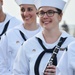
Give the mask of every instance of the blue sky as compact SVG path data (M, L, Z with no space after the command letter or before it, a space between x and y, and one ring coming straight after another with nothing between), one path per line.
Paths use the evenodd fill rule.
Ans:
M67 24L70 24L75 25L75 0L70 0L70 2L67 7L64 13L63 18L61 22L61 24L62 24L64 20L65 20ZM15 0L3 0L4 2L3 8L5 12L6 12L20 19L21 19L19 7L15 2Z

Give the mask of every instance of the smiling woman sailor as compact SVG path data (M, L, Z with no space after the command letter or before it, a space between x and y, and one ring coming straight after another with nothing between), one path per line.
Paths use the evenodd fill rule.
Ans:
M60 31L59 26L59 24L62 19L63 12L62 12L66 3L64 0L35 0L35 5L37 8L38 9L37 14L39 18L41 26L42 26L42 31L38 33L38 34L26 41L20 49L16 58L13 69L14 69L13 74L14 75L55 75L56 71L56 67L63 53L63 50L67 47L69 43L75 40L72 36L67 33L63 31ZM47 63L50 62L49 64Z
M37 18L36 14L37 10L34 4L33 3L34 0L16 0L17 4L20 6L20 10L23 21L24 22L20 25L19 25L7 32L6 31L6 35L3 36L0 42L0 75L11 75L12 71L12 67L14 63L14 60L18 51L19 47L23 44L23 42L32 37L36 34L41 30L41 28L39 24L37 24L36 19Z

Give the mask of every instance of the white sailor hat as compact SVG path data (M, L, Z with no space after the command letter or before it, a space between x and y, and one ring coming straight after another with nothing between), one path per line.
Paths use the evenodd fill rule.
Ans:
M43 6L49 6L57 8L63 10L63 9L65 5L68 0L35 0L35 2L34 3L37 9Z
M34 4L34 0L15 0L18 5L25 4Z

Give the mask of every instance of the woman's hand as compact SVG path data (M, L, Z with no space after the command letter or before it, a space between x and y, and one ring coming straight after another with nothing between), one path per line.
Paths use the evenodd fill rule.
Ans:
M52 65L48 65L50 66L47 66L44 72L44 75L55 75L56 71L56 66Z

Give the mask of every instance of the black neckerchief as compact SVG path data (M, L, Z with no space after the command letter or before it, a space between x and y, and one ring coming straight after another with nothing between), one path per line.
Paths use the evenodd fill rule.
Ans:
M1 38L1 37L7 30L10 20L5 24L5 25L3 30L1 34L0 35L0 40Z
M19 30L20 34L22 37L25 42L26 40L25 36L22 31Z
M42 58L45 53L53 53L53 49L54 50L58 45L59 47L60 48L62 44L63 44L66 39L66 38L61 37L57 45L57 46L56 46L52 49L46 49L42 42L43 41L39 38L37 38L37 39L39 43L42 47L42 48L45 50L41 52L38 57L35 63L34 70L35 75L39 75L39 66ZM57 57L55 57L53 62L53 66L54 64L56 67L57 63Z

